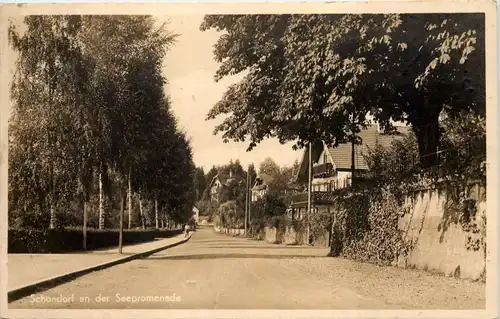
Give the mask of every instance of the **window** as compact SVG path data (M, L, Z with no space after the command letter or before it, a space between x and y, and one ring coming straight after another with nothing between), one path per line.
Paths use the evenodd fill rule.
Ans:
M327 154L326 153L324 154L323 163L327 163L328 161Z

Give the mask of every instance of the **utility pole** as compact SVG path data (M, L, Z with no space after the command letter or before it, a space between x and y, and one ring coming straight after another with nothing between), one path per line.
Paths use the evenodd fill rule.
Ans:
M351 186L353 183L355 172L355 139L354 124L355 126L354 119L355 121L354 110L351 115L351 161Z
M251 212L252 194L252 190L251 192L252 186L251 188L252 182L250 174L248 174L249 184L248 182L249 186L247 192L249 200L248 203L248 222L250 226L251 216Z
M245 237L247 234L247 228L248 230L247 223L248 217L249 199L249 171L247 171L246 181L245 190L246 188L246 192L245 201L246 199L245 206Z
M310 219L311 211L312 183L312 144L313 143L309 142L308 161L308 196L307 217L307 228L306 226L307 232L307 242L309 245L310 231Z

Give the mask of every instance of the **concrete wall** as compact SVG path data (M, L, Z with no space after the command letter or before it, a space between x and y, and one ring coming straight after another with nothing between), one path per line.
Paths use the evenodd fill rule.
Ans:
M235 236L244 236L245 232L244 229L240 229L224 228L218 226L214 226L214 231L221 233L223 233Z
M462 213L449 209L449 198L444 190L428 188L415 192L407 197L405 205L410 210L399 221L399 227L415 245L408 258L398 260L397 263L399 267L413 266L419 269L434 271L448 275L454 275L461 278L478 279L481 275L485 268L485 253L482 246L474 248L467 243L481 241L481 234L485 229L481 216L486 214L486 208L485 189L475 185L470 186L468 197L476 202L477 212L471 223L478 229L474 231L465 231L462 225L457 221Z
M279 231L274 227L265 227L265 236L264 241L271 243L278 243L290 245L303 245L307 244L306 234L301 232L296 232L292 226L287 226L284 231Z
M265 236L264 240L267 242L272 243L276 243L277 241L277 229L273 227L267 227L267 225L264 229L265 231Z

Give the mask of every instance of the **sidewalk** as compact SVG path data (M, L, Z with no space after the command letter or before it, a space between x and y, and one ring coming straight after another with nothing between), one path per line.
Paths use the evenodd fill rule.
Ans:
M185 239L184 233L170 238L160 239L150 242L124 246L122 255L118 254L118 247L93 251L62 254L8 254L7 266L8 276L8 289L9 291L43 280L75 271L122 259L136 254L145 253L163 247L181 242Z

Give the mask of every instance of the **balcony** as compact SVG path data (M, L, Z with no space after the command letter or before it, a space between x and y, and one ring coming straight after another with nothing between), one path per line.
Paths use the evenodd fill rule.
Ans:
M313 177L318 178L334 176L335 170L334 172L333 165L330 163L326 163L322 164L316 165L313 167Z
M331 203L333 194L332 192L328 192L322 191L320 192L312 192L311 197L311 199L312 203L317 204L326 204ZM306 192L298 194L292 196L292 199L293 203L307 203L308 199L308 194L309 193Z
M313 190L311 194L311 200L312 204L319 205L326 205L331 204L333 199L336 195L335 196L335 191L340 189L347 188L351 187L352 183L351 177L346 179L337 180L321 185L314 185ZM307 204L308 198L308 193L307 191L299 193L292 196L292 200L293 206L304 206L304 204ZM322 187L319 189L314 190L314 187Z

